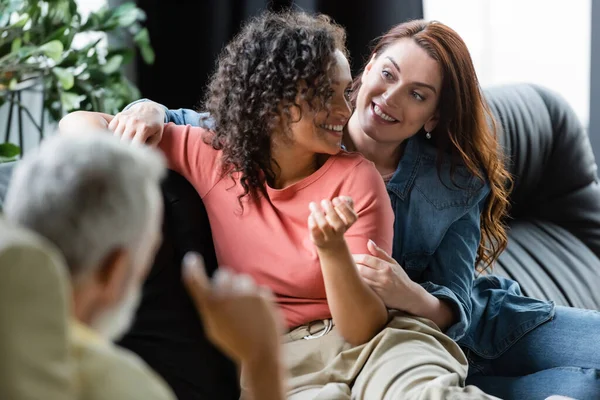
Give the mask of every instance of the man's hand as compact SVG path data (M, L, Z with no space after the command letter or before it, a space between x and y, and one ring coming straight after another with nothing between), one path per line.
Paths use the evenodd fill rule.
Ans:
M146 101L135 104L127 110L121 112L115 115L107 128L123 140L128 140L137 143L155 146L161 141L164 128L165 109L160 105L151 101Z
M354 210L352 199L348 197L336 197L331 201L322 199L320 207L317 203L312 202L308 205L311 212L308 218L308 223L310 238L317 247L322 249L335 247L344 242L344 234L357 220L358 216Z
M183 280L201 316L207 336L222 351L239 364L253 365L264 358L279 360L280 335L282 331L282 326L280 318L271 299L272 297L268 289L258 287L250 277L245 275L237 275L223 268L218 269L211 284L205 272L203 260L198 254L188 252L183 261Z

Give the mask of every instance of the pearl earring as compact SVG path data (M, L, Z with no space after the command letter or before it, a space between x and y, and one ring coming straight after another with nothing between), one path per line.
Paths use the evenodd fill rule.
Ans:
M426 132L425 136L427 140L431 139L432 136L430 132Z

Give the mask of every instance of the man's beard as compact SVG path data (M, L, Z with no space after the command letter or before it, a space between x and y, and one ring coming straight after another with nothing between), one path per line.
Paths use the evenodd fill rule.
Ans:
M141 300L141 285L131 284L122 302L115 307L105 311L98 315L91 324L92 328L103 337L112 341L117 341L129 330L134 320L135 314Z

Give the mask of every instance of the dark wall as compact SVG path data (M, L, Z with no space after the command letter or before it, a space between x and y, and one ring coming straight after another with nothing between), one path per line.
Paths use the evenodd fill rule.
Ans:
M359 2L320 0L317 6L319 11L329 15L338 23L346 28L347 36L347 44L351 58L351 65L353 74L359 73L367 60L373 40L384 33L392 27L407 20L423 18L423 8L421 0L372 0ZM351 7L350 4L363 3L362 7Z
M138 0L136 4L147 13L147 25L156 57L155 63L149 66L137 60L137 81L143 96L162 103L170 108L193 107L198 105L221 48L231 39L245 19L266 9L279 10L289 7L297 7L310 12L321 12L327 14L347 29L348 41L353 73L357 73L368 55L371 41L397 23L423 16L422 0L371 0L362 7L350 7L350 2L331 0L268 1L264 0L169 0Z

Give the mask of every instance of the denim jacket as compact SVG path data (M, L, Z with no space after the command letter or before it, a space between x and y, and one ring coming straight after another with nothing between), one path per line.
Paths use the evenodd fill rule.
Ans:
M524 297L517 282L495 275L475 276L475 259L481 236L480 219L490 187L474 176L463 166L457 166L451 180L449 162L442 164L439 174L436 163L437 151L423 136L417 135L408 140L403 157L387 186L395 215L393 257L405 270L411 279L419 284L434 296L450 303L458 313L459 320L446 330L446 334L464 348L483 358L490 359L498 357L527 332L553 317L555 303ZM166 109L165 122L170 122L212 128L209 113L197 113L188 109L170 110Z
M480 219L489 191L489 186L470 173L465 166L457 166L451 179L449 157L444 160L438 174L437 161L437 149L420 134L408 139L403 156L387 187L395 214L395 223L393 257L405 270L411 279L418 283L434 296L450 303L459 314L459 320L446 330L446 334L458 342L462 347L470 350L481 357L491 359L498 357L521 337L542 323L552 318L554 311L554 303L524 297L517 282L501 277L492 275L475 276L475 262L478 246L481 238Z

